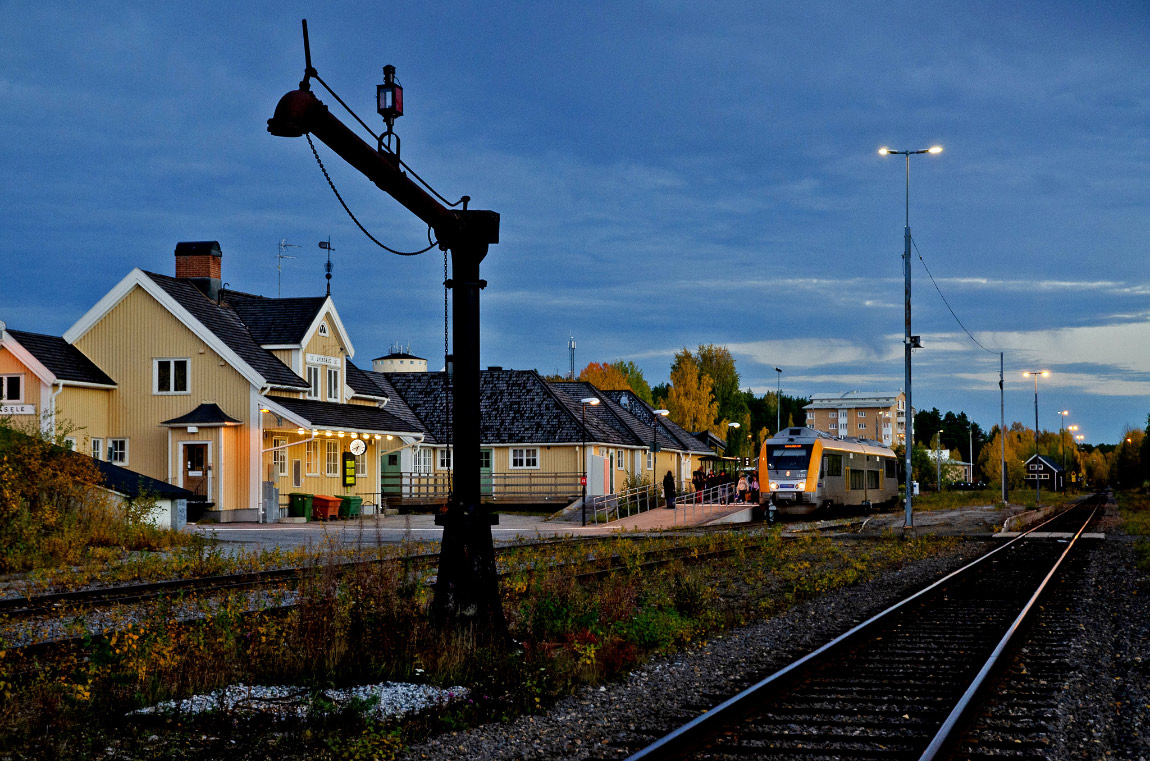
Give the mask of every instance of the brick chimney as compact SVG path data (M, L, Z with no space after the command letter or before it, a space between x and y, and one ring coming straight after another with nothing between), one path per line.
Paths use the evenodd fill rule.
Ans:
M221 286L222 268L221 264L222 254L219 243L215 241L178 242L175 251L175 277L181 279L186 279L212 300L217 300Z

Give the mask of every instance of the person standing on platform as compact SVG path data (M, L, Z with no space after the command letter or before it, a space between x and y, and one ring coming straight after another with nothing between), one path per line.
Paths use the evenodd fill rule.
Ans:
M667 509L675 509L676 491L676 486L672 471L668 470L662 482Z

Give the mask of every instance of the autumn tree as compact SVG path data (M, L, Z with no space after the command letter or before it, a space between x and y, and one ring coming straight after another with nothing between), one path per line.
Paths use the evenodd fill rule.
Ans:
M667 399L667 408L673 421L688 431L712 430L716 422L718 407L713 395L711 377L701 373L697 362L689 350L685 348L676 354L670 378L671 383Z
M604 363L590 362L581 372L578 377L579 381L588 382L602 390L632 390L626 375L613 365Z
M736 368L735 361L727 347L709 344L699 346L695 357L701 374L709 376L712 380L714 397L717 404L717 417L739 422L746 410L746 404L739 387L740 378Z
M1019 488L1024 484L1025 470L1025 461L1033 452L1033 432L1016 422L1005 434L1007 479L1008 488ZM982 448L978 461L978 467L983 479L991 486L1001 485L1002 467L1002 433L996 425L991 431L991 440Z

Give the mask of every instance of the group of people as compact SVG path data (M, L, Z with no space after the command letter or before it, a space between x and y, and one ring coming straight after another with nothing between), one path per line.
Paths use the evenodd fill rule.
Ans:
M758 504L760 484L754 471L740 473L736 480L734 474L726 472L705 471L701 468L692 473L693 496L695 503L704 502L704 492L712 491L720 504L739 503ZM673 473L668 471L662 482L667 508L674 508L677 490Z

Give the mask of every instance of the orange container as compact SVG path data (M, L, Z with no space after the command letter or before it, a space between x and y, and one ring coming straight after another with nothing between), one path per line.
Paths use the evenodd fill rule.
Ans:
M313 517L318 520L329 520L338 517L339 508L342 500L338 497L317 494L312 497L312 509Z

